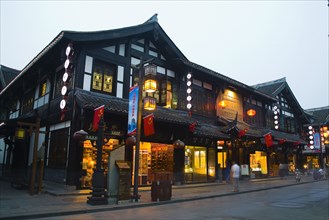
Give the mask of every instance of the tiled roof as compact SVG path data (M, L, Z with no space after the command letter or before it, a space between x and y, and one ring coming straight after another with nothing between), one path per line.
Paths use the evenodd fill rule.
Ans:
M11 68L7 67L3 65L0 65L0 91L8 85L20 72L21 71Z
M284 140L286 142L296 143L301 144L306 144L308 143L299 136L294 134L291 134L283 132L272 130L268 130L267 134L268 133L270 132L273 137L274 140L279 140L277 141ZM264 135L267 133L262 134Z
M76 99L77 103L81 108L88 109L92 110L102 105L104 105L105 112L113 113L118 114L128 114L128 109L129 101L126 99L119 98L112 96L101 94L80 89L76 89L75 94ZM195 122L194 118L190 117L186 111L179 110L175 110L161 107L157 107L155 111L152 111L155 120L175 124L185 125L187 126ZM210 125L198 120L198 124L195 128L195 136L201 136L215 138L228 138L228 136L220 131L219 126ZM144 110L143 115L146 115L151 112L145 111Z
M99 31L81 32L83 31L62 31L34 58L26 65L16 78L18 79L31 69L31 67L35 65L45 56L51 56L50 51L57 47L62 46L61 43L68 41L73 41L77 44L82 43L86 43L94 41L102 42L110 40L121 39L125 37L130 37L147 33L153 34L157 39L157 44L166 45L162 47L166 47L166 52L170 53L170 55L176 59L182 60L186 60L185 56L174 43L164 31L157 21L156 13L149 19L144 23L133 26L115 29ZM2 95L8 87L6 87L2 90L0 90L0 95Z
M314 120L312 123L313 124L328 124L329 122L329 106L324 107L309 109L305 110L307 113L311 115Z
M230 85L238 87L238 88L252 93L262 97L273 102L277 100L273 98L274 97L268 95L267 93L263 93L263 92L252 87L242 83L238 81L226 76L214 71L200 65L187 60L183 60L183 63L188 66L196 69L202 72L206 73L215 77L218 79L222 80Z
M251 86L258 90L271 96L274 97L279 94L286 85L286 78L282 78L280 79L263 83L258 84Z
M226 126L222 127L221 131L225 131L229 133L230 131L234 129L238 132L244 130L245 132L245 136L260 138L264 137L265 134L270 133L273 137L273 139L278 140L283 140L286 142L297 143L302 144L306 144L306 143L301 137L297 135L269 129L262 127L260 127L252 126L244 122L238 121L232 120L234 121L229 121Z
M279 94L281 93L289 103L290 107L295 111L294 113L299 116L299 121L300 119L303 124L309 123L309 118L305 112L300 105L298 101L291 90L287 82L285 77L283 78L267 82L254 85L253 87L261 92L265 93L273 97L274 98Z
M199 136L213 138L219 138L228 139L229 137L229 135L225 134L222 132L221 132L219 127L217 126L212 125L203 123L198 123L198 124L195 128L195 132L193 133L197 136Z

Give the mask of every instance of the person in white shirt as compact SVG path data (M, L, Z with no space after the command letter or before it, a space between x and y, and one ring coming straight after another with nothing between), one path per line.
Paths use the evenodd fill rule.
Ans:
M238 192L239 190L239 186L240 170L240 166L234 161L233 160L233 164L231 168L231 173L233 184L233 190L231 191L235 192Z

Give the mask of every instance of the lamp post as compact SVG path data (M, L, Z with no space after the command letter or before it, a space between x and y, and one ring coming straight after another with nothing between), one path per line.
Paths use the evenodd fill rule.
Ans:
M92 196L87 198L87 202L88 204L95 205L108 204L108 201L106 197L106 194L104 186L105 181L104 180L104 169L101 168L102 158L103 137L104 129L104 120L102 115L101 117L98 124L97 143L97 147L96 145L97 150L96 161L96 169L94 169L94 172L92 178Z
M141 129L142 109L143 108L142 97L143 87L142 85L144 81L144 65L146 63L148 63L154 59L146 60L148 61L143 61L143 58L141 58L141 61L139 65L138 72L139 70L138 83L139 88L138 91L137 118L136 135L135 152L134 159L135 163L134 170L134 187L132 199L133 198L137 203L141 195L138 195L139 175L139 155L140 149ZM148 75L154 75L154 69L156 72L156 67L152 66L153 69L148 70L150 69L146 70L145 71ZM149 92L154 92L156 88L156 82L155 85L154 91L152 90L146 91ZM150 86L151 85L154 86L154 84L148 82Z

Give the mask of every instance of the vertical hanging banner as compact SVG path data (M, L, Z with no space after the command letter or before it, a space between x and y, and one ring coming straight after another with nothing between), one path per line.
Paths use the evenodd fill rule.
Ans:
M314 142L314 149L320 149L321 144L320 137L320 133L315 133L313 134Z
M267 147L271 147L273 145L273 141L271 133L268 133L264 135L265 143Z
M135 86L130 88L129 98L128 117L128 129L127 134L130 135L135 135L137 130L137 120L138 102L139 87Z
M154 116L155 115L151 114L149 115L148 115L143 118L144 130L144 135L147 136L153 135L155 133L154 128Z
M96 130L98 130L98 124L101 117L103 116L104 112L104 108L105 106L103 105L95 109L94 110L93 126L93 128Z

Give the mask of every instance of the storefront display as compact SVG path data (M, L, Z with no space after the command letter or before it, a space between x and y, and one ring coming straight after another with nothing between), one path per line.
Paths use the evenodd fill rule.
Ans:
M139 174L138 172L139 180L139 185L150 185L155 178L155 173L160 172L166 172L172 175L173 169L173 145L161 144L159 143L141 142L140 146L139 163ZM132 178L134 178L134 174L133 176Z
M206 147L202 147L186 146L185 151L185 181L188 182L203 182L207 181L207 160Z
M81 166L82 164L82 174L80 179L82 188L91 187L92 185L92 177L95 167L96 169L97 149L96 142L97 142L95 137L89 137L92 138L83 142L83 152ZM113 146L115 146L119 144L119 140L115 139L110 139L104 138L104 144L102 150L102 161L101 168L104 169L104 172L107 177L108 168L108 165L109 153L113 148Z
M260 151L255 151L255 153L254 154L250 154L250 163L251 175L254 177L262 177L262 175L267 175L268 172L267 167L267 159L266 152Z
M304 162L304 169L308 171L306 172L312 172L312 170L317 169L321 168L320 167L319 164L319 160L317 155L313 155L311 156L312 155L304 157L307 159Z

